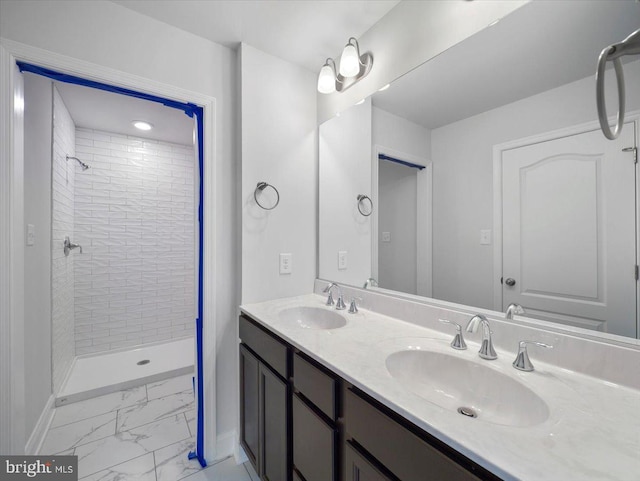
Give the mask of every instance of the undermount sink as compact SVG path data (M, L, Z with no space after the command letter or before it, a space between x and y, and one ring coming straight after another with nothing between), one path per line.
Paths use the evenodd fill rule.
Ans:
M549 410L546 403L530 389L511 377L481 363L488 361L472 361L455 356L434 351L416 350L403 350L389 355L386 360L387 371L406 388L424 399L441 407L478 420L495 424L520 427L531 426L544 422L549 417Z
M306 329L327 330L340 328L346 325L346 319L341 315L334 311L316 307L296 307L286 309L280 312L279 316L280 320L284 321L298 327Z

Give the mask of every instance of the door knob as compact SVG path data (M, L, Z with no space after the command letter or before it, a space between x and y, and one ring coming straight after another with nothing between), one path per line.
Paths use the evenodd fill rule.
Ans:
M516 284L516 280L512 278L508 278L505 280L505 284L510 287L512 287Z

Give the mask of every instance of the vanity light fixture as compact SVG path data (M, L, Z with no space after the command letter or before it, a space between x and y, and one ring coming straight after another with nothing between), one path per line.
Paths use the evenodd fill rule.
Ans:
M369 53L360 54L358 42L354 37L351 37L348 42L343 51L340 59L338 72L336 69L336 65L333 59L328 58L322 68L319 74L317 88L320 93L329 94L336 91L341 92L345 90L367 75L370 71L373 63L373 56Z
M153 125L145 121L137 120L133 120L135 121L132 121L133 126L140 130L147 131L151 130L153 127Z

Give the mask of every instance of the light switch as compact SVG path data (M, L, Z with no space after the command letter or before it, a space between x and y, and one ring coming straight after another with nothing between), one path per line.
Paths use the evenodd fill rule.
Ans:
M491 230L487 229L488 230L480 230L480 244L483 245L491 245Z
M279 270L279 274L292 274L292 253L281 253L279 259L280 259Z
M347 251L339 251L338 254L338 268L339 270L343 270L347 269Z
M27 246L33 246L35 243L35 226L32 224L27 224L27 228L26 243Z
M390 232L382 232L382 242L390 242L391 240L391 236Z

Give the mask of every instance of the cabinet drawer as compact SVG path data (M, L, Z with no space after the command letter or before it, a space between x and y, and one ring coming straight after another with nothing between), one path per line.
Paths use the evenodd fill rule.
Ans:
M287 356L288 346L276 338L259 327L242 314L239 319L239 329L240 339L271 367L284 378L288 379L289 370L288 369Z
M347 442L345 448L345 460L344 464L345 468L344 473L344 481L391 481L389 477L386 476L361 455L353 446L350 442Z
M332 420L337 420L337 406L336 402L337 384L337 380L333 377L325 370L318 367L313 364L298 353L293 356L293 378L295 388Z
M337 480L336 459L336 451L335 453L337 435L335 430L331 427L296 395L293 395L293 463L295 467L306 481L333 481Z
M402 481L477 481L478 478L412 432L405 428L348 388L345 395L345 420L347 436L350 436Z

